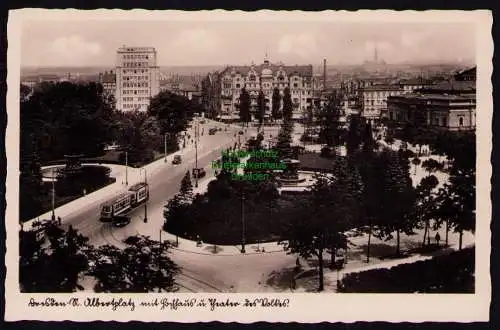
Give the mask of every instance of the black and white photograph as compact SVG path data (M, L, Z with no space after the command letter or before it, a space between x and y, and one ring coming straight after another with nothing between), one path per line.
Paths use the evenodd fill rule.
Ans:
M299 322L385 320L408 321L487 321L491 292L489 271L491 207L491 78L492 64L491 15L489 11L359 12L212 12L22 9L9 13L7 166L7 239L6 320L102 320L289 321Z

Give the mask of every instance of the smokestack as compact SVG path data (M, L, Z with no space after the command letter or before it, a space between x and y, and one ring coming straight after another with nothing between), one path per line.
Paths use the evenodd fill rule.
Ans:
M327 90L326 89L326 59L324 59L323 62L323 91Z

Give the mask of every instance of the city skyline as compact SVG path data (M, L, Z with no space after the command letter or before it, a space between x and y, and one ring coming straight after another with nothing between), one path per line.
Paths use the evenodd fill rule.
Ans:
M207 22L181 21L80 21L30 21L25 22L21 40L21 67L58 67L73 66L77 67L112 66L115 60L116 49L124 45L135 47L147 46L156 48L158 52L158 65L163 66L193 66L216 65L222 66L240 64L261 63L267 55L271 62L281 62L291 64L319 64L325 57L330 65L356 65L373 60L375 48L379 58L388 64L461 63L469 65L475 62L475 30L469 23L398 23L309 22L306 26L297 21L287 22L241 22L211 21ZM158 30L169 31L166 36L158 37Z

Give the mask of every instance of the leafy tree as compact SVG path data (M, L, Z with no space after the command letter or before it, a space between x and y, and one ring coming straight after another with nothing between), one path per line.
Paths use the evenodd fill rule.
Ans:
M341 104L342 96L339 92L336 92L331 94L327 103L321 112L320 116L321 120L320 124L321 128L319 133L320 141L330 147L338 146L341 142L341 132L339 127L340 125L339 119L340 119Z
M363 151L368 152L373 152L373 151L375 147L375 141L373 137L372 127L370 122L366 122L364 126L363 136L362 141L363 139Z
M66 231L58 227L56 222L48 221L46 223L34 226L33 230L29 231L21 231L20 236L20 283L22 292L75 292L77 289L84 290L78 283L79 276L88 268L88 259L91 249L88 245L88 238L84 237L71 227ZM47 244L42 240L37 240L37 231L40 231L48 242Z
M358 150L361 143L360 120L358 116L351 116L349 124L349 127L347 137L346 145L347 151L350 155L354 153Z
M272 98L272 113L271 111L272 118L274 121L281 118L282 116L280 109L281 103L281 95L279 90L276 86L273 91Z
M283 101L283 116L284 120L291 120L293 111L293 105L291 96L290 91L288 87L287 86L284 90Z
M168 241L160 242L151 240L148 236L137 236L130 240L130 244L123 250L107 245L97 248L96 259L92 262L94 263L89 273L97 279L97 283L94 289L97 292L114 293L138 293L159 292L164 291L168 292L173 291L175 284L175 276L179 270L173 261L168 256L171 245Z
M20 86L20 98L21 102L27 100L31 92L31 88L29 86L22 84Z
M394 139L394 129L392 127L388 127L386 133L385 140L387 144L391 145L393 144L395 140Z
M396 255L400 255L400 233L403 232L410 235L415 225L411 216L412 208L414 204L414 193L408 167L402 160L397 152L391 151L386 151L381 154L385 166L384 166L382 202L382 222L376 235L380 238L393 239L392 233L396 231L397 242L396 251Z
M240 120L248 126L248 122L251 122L250 106L251 105L250 96L248 92L245 88L242 88L240 95L239 110L239 112Z
M262 125L263 119L264 121L265 111L265 98L264 94L262 90L260 90L257 99L257 109L256 116L259 122L259 125Z
M428 245L430 244L430 220L434 219L436 214L436 201L434 196L433 191L439 183L437 178L431 174L430 176L424 177L419 184L416 189L416 194L417 198L416 203L416 215L418 219L424 222L424 235L423 239L422 246L424 246L427 237Z
M60 83L45 83L40 85L29 98L21 102L20 112L21 126L21 140L33 140L36 144L36 150L42 162L51 160L60 159L67 154L83 154L87 156L94 156L103 154L104 145L112 140L110 126L112 116L113 106L100 84L93 83L83 84L75 84L67 82Z
M147 113L148 117L153 117L157 119L159 126L161 135L168 133L173 136L175 136L187 128L188 121L193 118L194 113L197 108L194 103L185 97L173 93L169 91L163 91L152 98Z
M418 165L422 164L421 163L421 161L418 157L414 157L412 161L411 162L414 166L414 175L416 175Z
M189 171L187 171L181 182L180 193L183 198L187 201L192 201L193 195L193 188Z
M439 162L432 158L430 158L422 162L422 166L429 174L429 175L433 172L437 171L440 166Z

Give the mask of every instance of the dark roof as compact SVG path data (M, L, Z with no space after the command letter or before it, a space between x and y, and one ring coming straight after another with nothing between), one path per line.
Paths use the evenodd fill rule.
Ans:
M102 83L116 83L116 74L112 72L105 72L102 76Z
M229 66L224 69L221 73L223 75L227 73L231 73L234 69L235 72L243 75L247 75L249 71L253 68L259 76L264 69L270 69L273 73L277 72L281 67L288 76L295 74L295 73L302 76L312 77L313 71L313 65L301 65L289 66L271 63L267 64L264 63L259 65L249 66Z
M136 191L140 189L145 186L147 186L147 183L143 182L138 182L140 183L137 183L131 186L128 190L131 191Z
M468 75L476 75L477 69L477 67L471 67L473 68L468 68L460 70L461 71L456 72L455 76Z
M395 100L398 99L404 99L411 100L409 99L420 100L440 100L457 101L462 100L466 101L469 100L476 99L475 95L468 95L470 96L460 95L438 94L413 93L411 94L406 94L395 96L389 96L389 99Z
M400 81L400 84L403 85L429 85L433 83L429 80L421 78L411 78L409 79L405 79Z
M458 81L454 80L456 81L446 81L438 83L436 83L433 85L423 89L421 90L425 90L442 91L444 92L449 91L454 91L475 92L476 90L476 82L474 81Z
M372 86L367 86L361 89L364 91L377 91L396 90L401 90L401 87L398 85L370 85Z

